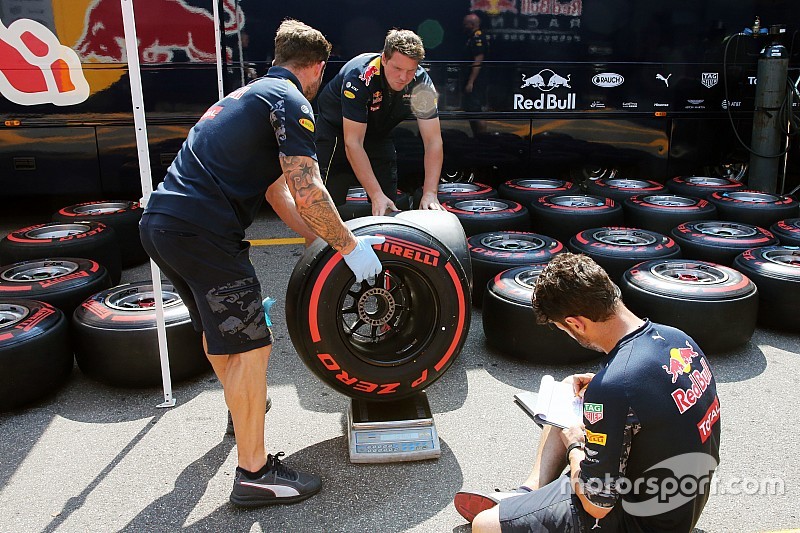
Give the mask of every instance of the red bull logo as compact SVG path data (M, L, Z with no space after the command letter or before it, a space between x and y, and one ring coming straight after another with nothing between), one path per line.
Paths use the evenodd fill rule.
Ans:
M471 0L471 4L470 11L482 11L490 15L495 15L506 12L511 13L517 13L517 4L516 0Z
M208 10L193 6L182 0L136 0L136 12L142 15L137 21L137 32L140 61L144 63L171 62L177 50L183 51L190 61L214 61L216 57L214 22L213 16ZM94 59L100 62L125 62L125 40L120 0L94 0L87 10L85 30L75 47L83 59ZM242 10L233 0L223 0L223 8L225 17L224 30L226 34L232 34L244 27L245 22ZM168 24L147 22L147 20L169 21ZM229 48L227 52L229 60L233 52Z
M679 376L686 374L688 375L691 370L691 361L699 355L691 346L687 340L685 348L672 348L670 351L670 359L668 365L662 365L662 368L672 377L672 383L676 383Z
M367 87L371 80L374 75L379 74L379 66L373 63L368 66L365 70L359 77L363 82Z
M702 370L695 370L688 374L692 386L685 389L679 388L672 392L671 395L678 409L680 414L683 414L697 403L711 384L712 378L711 372L704 358L701 358L700 362Z
M20 105L33 105L49 103L61 106L75 105L85 101L90 93L90 88L83 74L79 57L72 49L61 44L56 36L46 27L39 23L29 19L20 19L5 27L0 21L0 93L10 101Z

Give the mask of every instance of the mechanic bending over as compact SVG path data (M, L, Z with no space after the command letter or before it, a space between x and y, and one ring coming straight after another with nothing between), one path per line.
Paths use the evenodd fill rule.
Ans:
M419 208L441 210L437 197L439 180L443 161L443 148L435 88L428 74L419 64L425 54L422 39L411 31L394 29L388 32L382 53L364 53L350 60L324 88L318 97L319 119L316 125L316 147L324 183L336 205L344 205L348 190L352 186L362 186L371 201L373 216L399 210L395 205L398 178L395 148L390 135L392 130L406 118L415 117L425 150L423 192ZM317 236L298 214L291 195L283 177L270 186L266 198L284 222L310 244Z
M267 366L271 351L272 335L266 323L260 284L250 258L245 233L261 206L268 185L282 175L302 220L342 255L358 281L377 274L382 267L371 246L383 242L383 237L355 237L343 223L320 178L313 137L314 118L309 101L318 91L331 46L320 32L298 21L286 20L280 25L275 38L275 61L266 76L236 90L209 108L192 129L158 189L151 194L139 227L145 249L172 283L187 306L195 329L203 332L203 347L220 382L234 423L238 459L230 502L247 507L298 502L316 493L321 489L321 477L288 468L280 459L284 452L266 455L264 440Z

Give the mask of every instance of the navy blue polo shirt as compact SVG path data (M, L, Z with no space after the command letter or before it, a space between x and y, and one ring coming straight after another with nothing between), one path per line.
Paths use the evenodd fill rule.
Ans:
M271 67L266 76L232 92L209 108L192 129L163 181L151 195L145 212L163 213L202 227L225 238L240 240L244 238L246 228L251 225L263 201L266 190L282 173L279 156L307 156L316 160L314 137L315 125L311 105L303 95L300 83L290 71L281 67Z
M601 507L622 506L625 531L690 531L698 519L710 492L707 484L703 494L692 494L692 478L701 483L708 483L719 459L720 427L720 408L715 382L706 356L690 337L678 329L646 321L644 325L622 339L609 354L602 368L591 381L584 394L584 422L586 430L586 457L581 464L581 477L584 482L584 493L591 502ZM672 484L668 479L686 480L685 494L668 495ZM668 489L659 503L657 488L663 485ZM632 483L641 480L638 489L620 479L625 478Z

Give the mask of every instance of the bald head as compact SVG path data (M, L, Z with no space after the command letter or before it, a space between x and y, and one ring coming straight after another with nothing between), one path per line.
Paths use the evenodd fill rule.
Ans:
M471 32L476 30L480 28L480 24L481 22L479 17L475 13L470 13L464 17L463 21L463 25L464 29Z

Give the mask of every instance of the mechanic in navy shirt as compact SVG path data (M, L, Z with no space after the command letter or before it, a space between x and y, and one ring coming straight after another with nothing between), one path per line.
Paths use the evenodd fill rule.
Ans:
M331 47L320 32L300 22L287 19L280 25L275 40L275 61L266 76L236 90L209 108L191 131L163 181L151 195L139 226L144 248L169 279L187 307L195 329L203 334L204 350L223 387L225 399L233 419L239 460L230 502L247 507L297 502L318 492L322 483L317 475L292 470L281 463L282 452L267 456L264 443L264 424L266 401L266 372L273 338L266 322L258 278L249 257L249 244L245 239L245 229L251 225L261 205L268 185L283 174L287 181L300 217L340 253L359 281L377 274L382 267L371 246L383 242L383 237L364 236L356 238L342 222L320 178L313 137L314 118L308 99L316 96Z
M443 209L436 198L443 159L443 146L438 115L436 90L428 74L419 64L425 52L421 39L410 30L390 30L386 37L383 52L362 54L347 62L338 73L321 91L318 99L319 115L316 135L317 151L324 182L336 205L344 205L349 187L363 187L371 202L373 216L399 210L395 205L398 178L395 147L390 136L392 130L405 119L415 116L425 152L424 161L425 174L420 209ZM292 201L280 180L268 189L267 199L282 219L310 243L316 236L302 222L294 211Z
M618 288L592 259L582 255L562 254L552 260L536 281L533 305L539 323L553 324L584 346L607 354L597 374L577 374L564 379L583 400L584 424L561 431L548 424L544 427L532 473L521 487L512 492L481 493L459 492L454 500L457 510L473 524L473 531L587 531L598 527L605 531L690 532L698 520L710 493L710 480L719 461L720 429L720 405L708 359L692 339L680 330L638 318L621 301ZM559 475L568 464L568 474Z
M479 16L474 13L470 13L463 18L463 28L468 37L466 41L464 59L470 62L468 68L468 74L463 90L464 95L463 110L469 112L482 112L484 100L486 93L486 74L481 74L483 63L487 58L489 51L489 41L486 34L480 28L481 21ZM471 119L470 124L474 135L485 133L486 127L484 121Z

